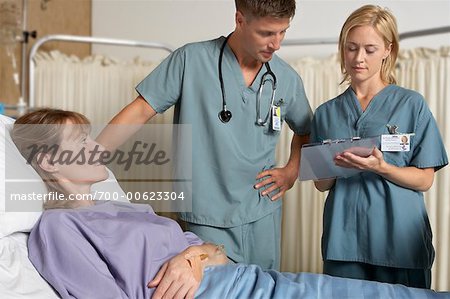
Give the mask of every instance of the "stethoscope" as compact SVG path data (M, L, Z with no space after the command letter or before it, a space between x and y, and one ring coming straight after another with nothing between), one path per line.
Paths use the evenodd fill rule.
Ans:
M268 122L271 110L274 104L275 95L276 89L276 76L271 70L270 66L268 62L264 63L267 70L262 76L256 101L256 124L260 126L265 126ZM222 103L223 109L218 114L219 119L223 123L228 123L232 117L232 114L230 110L227 110L226 103L226 97L223 79L222 72L222 62L224 50L228 40L231 35L231 32L226 38L221 47L219 57L218 64L219 78L222 95ZM272 92L270 104L269 109L263 120L261 117L261 110L260 106L263 89L264 85L268 80L271 84L272 88Z

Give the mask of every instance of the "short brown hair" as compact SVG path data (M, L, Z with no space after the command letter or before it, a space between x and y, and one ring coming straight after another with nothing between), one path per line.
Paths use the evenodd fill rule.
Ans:
M15 122L11 132L11 138L22 155L31 165L41 177L46 185L49 192L57 192L66 195L67 192L60 186L58 182L52 174L46 171L41 168L38 161L40 154L47 154L54 149L53 145L57 145L61 144L62 138L63 127L69 119L74 125L89 125L88 119L83 115L77 112L44 108L26 114L18 118ZM44 201L43 209L66 208L71 208L71 204L75 201L57 200ZM38 153L32 152L38 148Z
M266 17L268 16L278 18L293 18L295 14L296 6L295 0L235 0L236 10L241 12L244 14L249 14L254 17Z

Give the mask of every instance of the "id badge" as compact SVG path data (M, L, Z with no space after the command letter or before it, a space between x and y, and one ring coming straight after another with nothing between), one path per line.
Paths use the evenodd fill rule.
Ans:
M381 151L390 152L406 152L410 151L410 138L415 134L390 134L386 135L381 135Z
M272 129L275 131L280 131L281 129L281 107L279 106L274 106L276 105L272 106Z

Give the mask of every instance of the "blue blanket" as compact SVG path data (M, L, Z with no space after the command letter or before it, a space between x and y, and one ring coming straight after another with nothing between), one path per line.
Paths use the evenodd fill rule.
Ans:
M335 298L344 299L348 298L361 299L378 298L387 299L391 298L400 299L418 299L441 298L450 298L450 292L435 292L430 290L411 288L402 285L398 285L353 279L339 278L321 274L303 273L282 273L275 271L263 271L260 267L253 265L231 264L229 265L206 268L204 278L199 289L196 294L196 298L250 298L254 299L265 298L278 298L282 299L293 298L330 299Z

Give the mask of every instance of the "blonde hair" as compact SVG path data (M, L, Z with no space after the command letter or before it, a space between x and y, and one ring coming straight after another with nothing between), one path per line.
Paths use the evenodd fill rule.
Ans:
M39 160L42 154L48 154L56 148L54 147L61 144L63 128L69 119L74 125L85 125L89 126L89 121L85 116L76 112L54 109L48 109L44 108L26 114L18 118L15 122L11 132L11 138L22 155L31 165L42 178L49 192L55 192L63 194L67 197L67 191L62 188L53 174L42 169L39 164ZM59 200L46 200L43 205L43 209L68 208L73 208L77 201Z
M339 38L339 52L341 71L345 77L341 83L346 81L350 82L350 77L345 68L345 63L344 56L345 46L349 32L355 27L367 25L373 27L378 34L382 37L386 48L391 44L391 50L390 55L383 60L381 71L381 78L383 82L390 84L396 84L395 72L395 65L399 49L399 39L396 18L388 9L373 5L365 5L354 11L346 20L341 30Z

